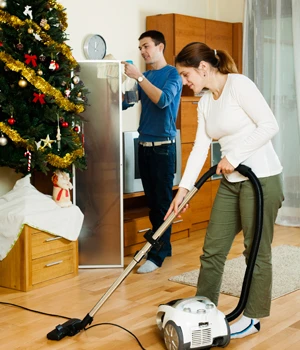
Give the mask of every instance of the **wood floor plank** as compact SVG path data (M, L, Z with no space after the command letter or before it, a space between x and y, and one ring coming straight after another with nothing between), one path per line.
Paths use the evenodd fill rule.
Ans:
M138 275L135 268L95 315L92 325L100 323L111 323L117 325L104 325L96 326L71 337L66 337L59 341L53 341L47 340L46 335L58 325L64 323L65 319L38 314L12 306L0 304L0 343L1 350L43 350L47 349L56 350L64 349L73 350L137 350L142 349L132 335L119 327L123 327L136 335L146 350L165 350L164 342L157 327L155 318L158 305L174 299L188 297L195 294L195 288L169 281L169 277L198 268L200 263L199 256L202 252L202 247L205 234L205 230L192 232L191 237L173 242L173 254L172 258L167 258L162 268L150 274ZM80 269L78 276L46 287L27 292L21 292L0 287L0 301L12 303L43 312L83 319L117 278L121 275L123 268L114 269ZM300 290L272 301L271 316L261 320L261 332L243 339L232 339L226 350L283 350L300 349ZM284 244L300 246L300 228L276 226L273 246ZM238 298L222 294L220 296L219 309L226 314L232 311L238 303ZM240 233L236 238L228 257L230 259L240 256L243 250L243 239ZM131 256L124 259L126 265L133 260Z

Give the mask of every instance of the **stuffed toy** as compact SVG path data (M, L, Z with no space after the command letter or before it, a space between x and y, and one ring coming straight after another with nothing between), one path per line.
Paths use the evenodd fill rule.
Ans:
M58 170L56 170L53 175L52 177L53 187L53 195L52 197L55 202L61 207L67 207L72 206L72 204L70 196L70 191L73 187L70 181L70 177L68 173Z

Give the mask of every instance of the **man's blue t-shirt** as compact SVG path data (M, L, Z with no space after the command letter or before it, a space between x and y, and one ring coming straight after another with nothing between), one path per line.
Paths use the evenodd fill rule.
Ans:
M148 141L162 141L172 139L174 139L176 135L176 123L182 88L182 80L175 67L168 65L158 70L150 70L145 72L144 75L153 85L162 90L162 94L157 104L154 104L139 85L139 94L142 106L139 128L138 127L139 136L139 140L143 142Z
M148 141L163 141L176 138L176 122L182 88L182 80L175 67L168 65L158 70L150 70L145 72L144 75L153 85L162 90L162 94L157 104L154 104L148 97L141 87L139 85L139 99L141 100L142 108L140 119L140 124L138 130L140 135L139 140L143 142ZM124 100L122 104L122 109L125 110L129 107L135 106L132 104L127 104Z

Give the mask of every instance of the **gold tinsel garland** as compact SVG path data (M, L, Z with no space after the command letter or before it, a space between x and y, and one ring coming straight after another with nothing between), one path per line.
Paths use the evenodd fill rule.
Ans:
M19 18L4 11L0 10L0 22L5 23L17 29L21 26L25 26L26 24L31 27L33 27L37 34L39 34L41 38L43 43L47 46L53 46L58 52L62 52L63 55L71 62L72 66L72 67L76 67L78 64L77 62L72 55L70 48L66 44L62 43L61 44L54 41L50 36L43 32L39 25L34 22L31 20L27 19L24 21L20 20Z
M19 143L25 147L29 148L27 149L33 150L33 147L30 145L28 145L26 140L22 138L16 130L14 130L2 122L0 122L0 130L7 135L10 139L16 143Z
M83 105L77 105L71 102L63 96L61 92L55 88L41 77L37 76L36 75L34 70L24 65L22 62L14 60L12 57L4 52L0 52L0 60L2 60L10 70L21 73L23 77L24 77L34 86L45 94L52 96L56 102L59 106L67 111L72 111L77 113L81 113L85 109Z
M67 16L64 10L64 7L60 4L55 1L57 0L48 0L48 2L52 8L53 8L59 11L60 23L61 21L63 31L65 31L66 30L68 25L67 24Z
M81 146L80 148L70 153L68 153L63 157L49 153L46 157L48 163L57 168L66 168L70 166L77 158L82 158L84 154L84 150ZM16 130L14 130L2 122L0 122L0 130L8 136L12 141L16 143L20 143L21 145L29 150L33 151L35 149L29 144L28 144L26 140L22 138ZM73 136L76 144L80 144L78 135L74 133Z
M76 150L71 153L68 153L62 158L56 155L52 154L48 154L47 157L47 161L53 166L57 168L66 168L70 166L74 161L75 159L83 157L84 153L83 149L82 148Z

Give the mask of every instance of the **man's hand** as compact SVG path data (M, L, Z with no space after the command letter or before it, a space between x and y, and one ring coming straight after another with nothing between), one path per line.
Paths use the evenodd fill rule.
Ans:
M124 72L127 76L136 80L138 79L138 77L142 76L142 73L138 70L134 64L129 63L125 61L121 61L122 64L124 64Z

